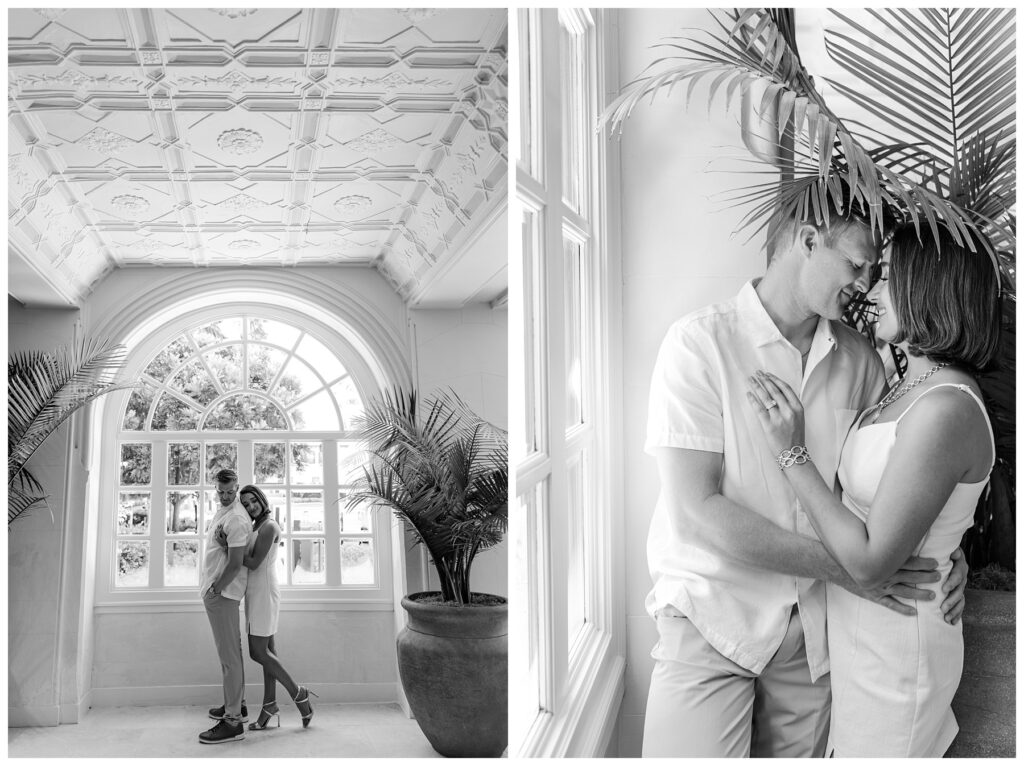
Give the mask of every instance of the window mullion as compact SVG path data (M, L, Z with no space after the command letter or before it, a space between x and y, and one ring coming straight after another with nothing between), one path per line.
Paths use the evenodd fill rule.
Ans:
M153 588L163 588L167 537L166 529L167 523L166 497L167 493L168 445L166 441L153 441L152 448L151 489L152 493L151 502L150 535L151 545L149 586Z
M339 498L338 467L338 447L336 439L323 440L324 481L324 530L326 554L326 584L330 587L339 587L341 583L340 521L339 516L341 510ZM374 551L375 557L379 557L379 551Z

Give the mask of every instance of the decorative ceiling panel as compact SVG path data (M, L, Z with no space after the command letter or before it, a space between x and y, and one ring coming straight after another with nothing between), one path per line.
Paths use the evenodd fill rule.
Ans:
M16 252L79 301L113 268L143 264L180 266L373 264L406 299L469 237L475 225L505 201L507 166L507 12L503 9L13 9L9 10L9 243Z

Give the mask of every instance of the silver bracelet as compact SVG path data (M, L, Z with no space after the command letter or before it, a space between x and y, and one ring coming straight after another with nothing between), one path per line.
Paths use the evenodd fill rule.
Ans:
M810 460L810 456L805 446L797 445L785 450L778 455L777 460L780 470L797 465L806 463Z

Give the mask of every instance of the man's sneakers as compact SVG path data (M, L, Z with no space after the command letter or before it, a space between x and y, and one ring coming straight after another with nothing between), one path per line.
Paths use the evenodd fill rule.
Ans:
M199 741L203 744L217 744L244 739L244 728L241 722L233 723L226 720L221 720L212 728L199 734Z
M208 714L211 719L218 720L223 720L225 713L225 706L222 706L208 710ZM244 702L241 706L241 722L248 722L247 708Z

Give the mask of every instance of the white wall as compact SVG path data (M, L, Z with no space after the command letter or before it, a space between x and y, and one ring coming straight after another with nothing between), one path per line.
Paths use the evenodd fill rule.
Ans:
M425 394L440 389L452 388L477 414L504 429L508 428L507 384L508 370L508 312L503 309L493 309L485 304L471 304L461 309L422 309L410 311L410 324L415 346L417 389ZM476 557L471 574L471 586L474 591L508 596L507 540ZM432 566L429 571L431 590L438 587Z
M657 639L656 627L644 610L644 599L651 585L646 565L646 537L659 486L654 461L643 453L649 381L658 348L668 326L684 313L733 296L746 280L763 273L766 256L761 249L763 236L746 245L749 232L731 238L741 215L709 197L743 183L743 176L706 172L709 161L719 156L744 154L738 128L738 108L726 116L720 94L708 118L706 89L698 88L687 111L683 105L684 86L678 86L669 99L661 95L652 106L647 100L628 119L621 141L622 185L623 364L625 475L628 479L625 546L626 574L627 672L625 695L619 719L619 756L639 756L646 699L653 662L649 655ZM708 27L709 14L703 9L621 10L620 15L620 83L629 82L659 54L648 47L686 27Z
M77 609L69 608L69 619L62 622L59 616L62 593L60 576L62 549L69 527L74 528L76 520L65 517L65 501L68 496L80 496L84 489L84 476L77 467L79 451L70 452L72 470L67 472L70 425L66 424L47 440L29 463L29 468L44 487L53 517L43 508L37 508L14 524L8 534L8 692L9 724L14 725L55 725L58 720L63 691L74 697L75 674L69 679L58 670L58 635L77 620ZM8 300L8 352L51 348L72 342L78 310L26 309L15 301ZM75 512L75 504L71 503L70 514Z

